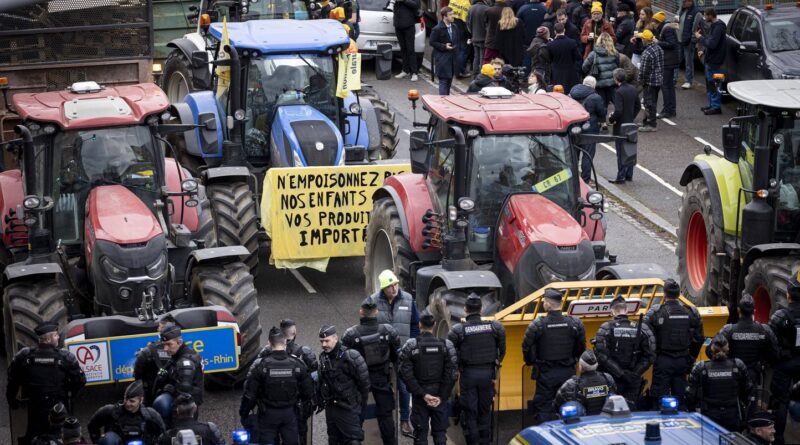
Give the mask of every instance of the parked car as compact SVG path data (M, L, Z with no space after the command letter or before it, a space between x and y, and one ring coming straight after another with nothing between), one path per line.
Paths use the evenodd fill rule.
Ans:
M395 29L393 25L393 12L384 9L387 5L387 0L359 0L360 14L360 21L359 25L360 33L357 40L359 51L365 56L369 57L375 55L378 44L391 44L394 53L399 53L400 49L395 33ZM425 49L426 29L424 20L420 19L419 23L415 25L416 29L414 46L418 61L421 62Z
M745 6L736 10L727 26L727 33L726 82L745 80L768 79L793 79L800 78L800 8L792 4L763 8Z

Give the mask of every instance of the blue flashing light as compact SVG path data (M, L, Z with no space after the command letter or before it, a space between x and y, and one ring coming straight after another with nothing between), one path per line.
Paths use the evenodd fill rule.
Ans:
M143 441L141 440L132 440L127 442L127 445L144 445Z
M677 412L679 403L676 397L665 396L661 398L661 412Z
M576 406L574 405L564 404L560 409L560 413L562 418L569 418L573 417L578 416L578 410Z
M232 432L232 438L233 444L248 444L249 442L250 436L248 431L239 429Z
M572 401L563 404L560 408L559 411L561 419L563 422L568 424L577 422L580 420L580 416L584 414L583 407L578 402Z

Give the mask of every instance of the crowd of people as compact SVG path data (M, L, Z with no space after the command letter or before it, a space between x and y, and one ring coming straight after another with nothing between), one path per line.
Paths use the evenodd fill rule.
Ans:
M473 293L465 301L465 318L451 327L445 339L434 336L435 316L419 312L411 295L401 289L397 277L389 269L379 274L380 290L360 303L358 324L345 330L340 338L336 326L323 325L318 334L321 350L318 357L310 347L296 343L296 322L287 319L269 331L268 342L248 370L239 411L242 425L249 431L252 444L306 444L306 426L313 413L325 412L329 444L362 444L369 393L373 393L374 411L383 445L396 444L395 397L399 398L400 432L425 445L431 435L435 444L445 445L448 426L448 402L457 383L462 428L468 444L491 444L493 387L507 348L503 324L482 318L482 299ZM754 299L745 293L738 305L739 322L724 326L707 347L708 360L696 361L706 338L698 310L679 301L679 285L673 280L664 281L664 304L655 304L638 322L628 317L628 302L620 295L609 304L613 318L600 327L589 351L585 331L582 319L562 313L564 292L547 288L541 300L546 313L530 322L520 349L537 385L530 407L538 423L556 419L559 406L574 403L587 415L599 414L610 395L623 395L632 410L650 410L666 395L676 397L681 410L698 410L730 431L742 431L757 444L782 444L788 411L796 417L800 400L800 347L796 341L800 326L800 283L796 277L787 287L789 307L776 310L767 325L754 322ZM182 342L181 327L167 315L159 323L160 340L137 352L134 375L136 380L127 387L122 401L100 407L88 423L88 436L94 444L117 445L139 440L144 444L170 444L187 429L205 444L224 444L223 436L213 423L196 421L203 398L203 375L198 354ZM18 392L21 388L28 398L28 429L22 444L85 444L79 421L68 415L71 398L87 381L73 354L57 347L59 339L55 324L38 326L39 346L20 350L9 367L7 397L11 408L19 405ZM764 372L769 366L773 370L769 398L760 395L764 390ZM648 393L643 375L652 366L652 380Z

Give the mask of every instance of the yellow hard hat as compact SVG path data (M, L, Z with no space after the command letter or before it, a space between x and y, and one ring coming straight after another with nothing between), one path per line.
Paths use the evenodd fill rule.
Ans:
M666 18L666 14L663 11L659 11L655 13L652 18L657 21L661 23L663 23L664 22Z
M379 280L380 288L384 289L394 284L399 283L399 281L395 274L390 270L387 269L381 272L379 276Z
M481 68L480 73L488 77L494 77L495 73L494 65L490 64L483 64Z
M591 13L600 12L598 13L603 13L602 4L601 2L592 2L591 11Z
M640 33L640 37L644 40L649 41L651 41L654 37L653 33L648 29L647 29Z

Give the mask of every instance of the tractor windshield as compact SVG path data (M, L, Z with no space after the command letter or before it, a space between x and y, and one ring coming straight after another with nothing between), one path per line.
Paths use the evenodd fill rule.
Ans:
M504 198L513 192L537 192L571 213L574 211L576 202L576 182L570 179L574 176L572 150L567 135L551 134L538 135L489 135L476 138L472 145L470 195L476 198L476 208L481 210L476 214L478 226L491 227L495 226Z
M793 114L789 114L778 119L778 128L774 132L773 140L782 139L782 143L778 147L776 160L777 168L776 178L779 182L779 191L776 223L777 235L785 234L787 239L794 240L800 230L800 119L795 118Z
M67 131L58 133L54 140L54 165L53 195L55 206L53 211L55 238L67 243L81 241L85 201L91 188L100 185L120 184L125 186L142 198L143 202L149 205L153 203L158 189L155 164L156 154L154 140L149 128L143 126Z
M246 20L287 19L305 20L309 18L306 2L302 0L265 0L255 3L251 3L248 13L242 18Z

